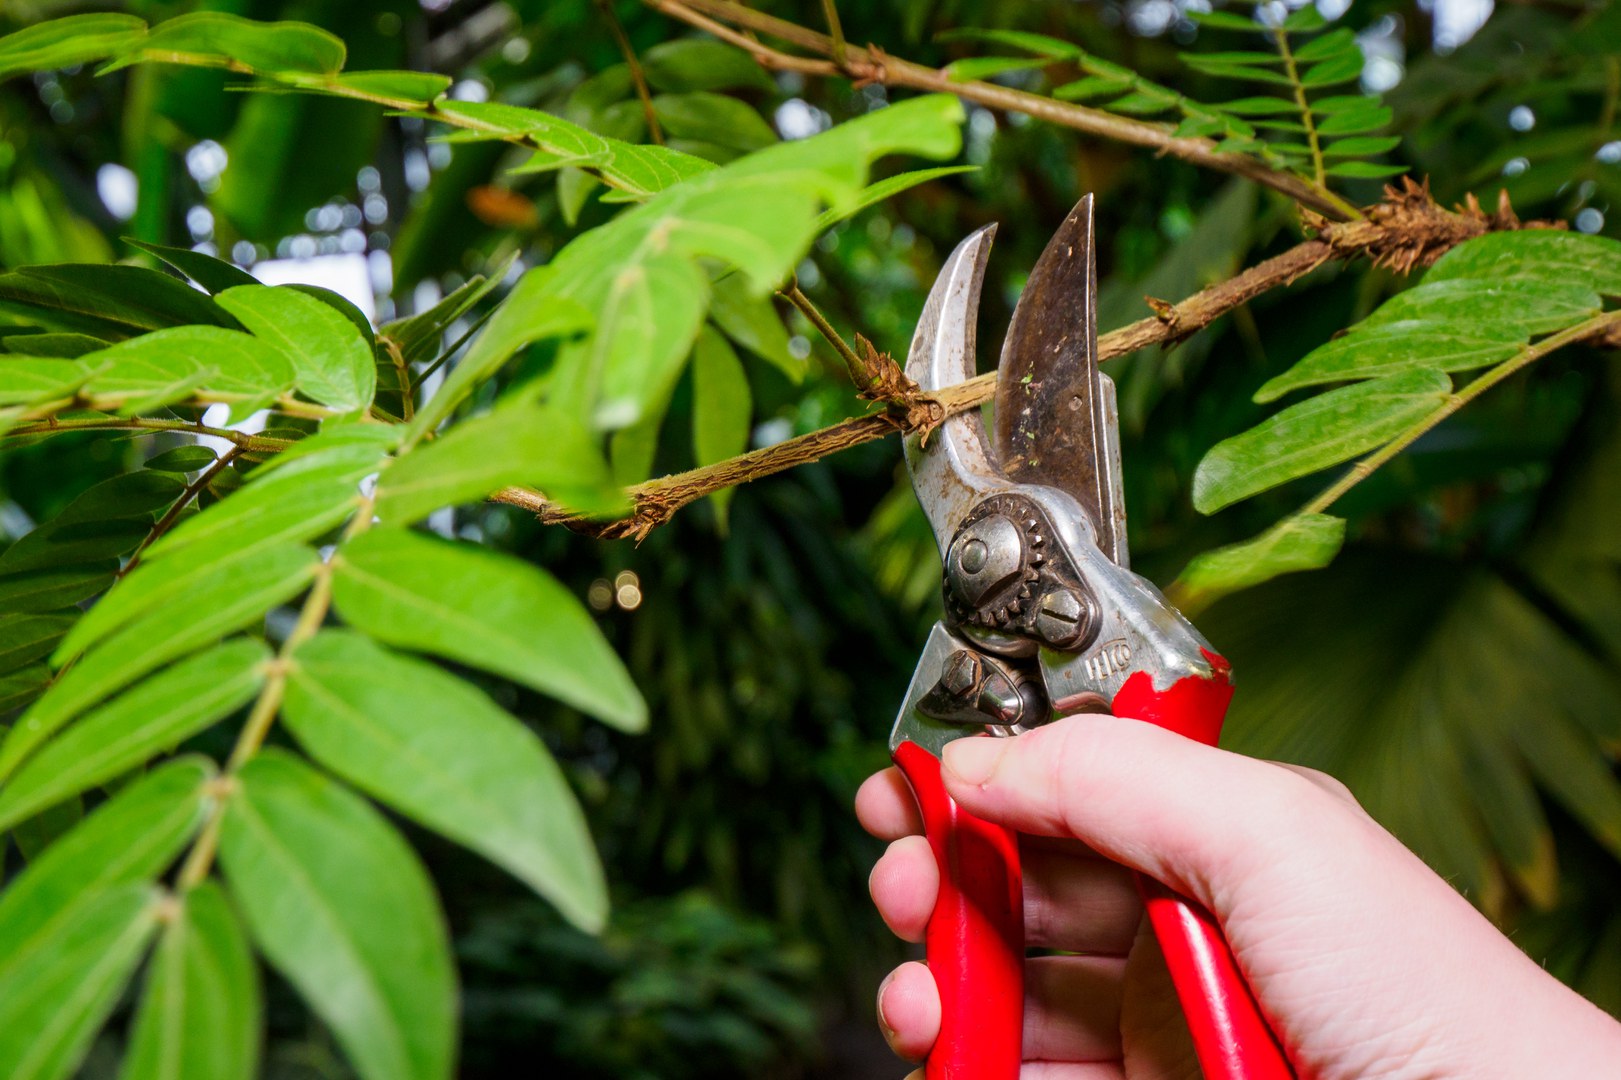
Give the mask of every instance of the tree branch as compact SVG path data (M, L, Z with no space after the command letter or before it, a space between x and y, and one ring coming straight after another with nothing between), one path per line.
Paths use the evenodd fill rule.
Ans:
M111 417L63 420L51 419L15 426L4 432L5 438L39 435L47 435L96 430L130 430L154 432L170 432L214 437L230 441L242 452L257 453L274 453L289 448L295 441L248 434L186 421L154 419L138 417Z
M662 146L665 140L656 112L647 80L638 56L613 8L613 0L597 0L597 6L607 24L628 68L636 94L641 105L651 142Z
M1522 227L1505 200L1488 216L1471 197L1457 211L1448 211L1432 201L1425 186L1404 179L1400 187L1386 187L1386 199L1352 222L1330 223L1313 215L1306 220L1317 236L1175 304L1148 299L1156 314L1098 337L1099 361L1111 360L1153 345L1172 346L1263 293L1288 284L1330 261L1362 257L1402 273L1427 265L1458 244L1489 231ZM682 508L714 491L770 475L888 435L932 427L947 417L984 404L994 396L996 374L992 372L919 398L909 405L853 418L722 462L644 482L627 490L635 508L629 517L609 522L593 521L549 501L543 493L515 486L496 493L490 498L534 512L545 523L559 523L602 538L642 538ZM1550 227L1557 223L1533 222L1531 226Z
M1000 111L1021 113L1103 138L1146 148L1202 166L1252 179L1333 220L1353 220L1357 210L1335 194L1289 172L1276 169L1245 155L1218 151L1210 139L1175 137L1168 126L1137 120L984 81L954 81L946 72L888 55L873 45L862 49L791 22L759 12L731 0L641 0L646 5L748 51L762 67L826 76L842 75L860 82L877 82L933 92L949 93ZM763 33L832 60L818 60L794 56L766 46L744 31Z

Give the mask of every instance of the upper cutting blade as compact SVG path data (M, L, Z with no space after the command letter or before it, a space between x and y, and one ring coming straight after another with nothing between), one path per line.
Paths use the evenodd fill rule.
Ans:
M1095 253L1093 243L1093 197L1088 193L1072 210L1036 262L1016 307L1001 353L995 409L996 449L1002 469L1010 479L1060 488L1075 497L1093 518L1100 550L1119 565L1127 565L1124 507L1121 495L1116 413L1112 382L1099 373L1097 361Z
M975 375L975 343L978 308L987 259L995 227L987 225L961 242L944 264L930 292L916 330L906 366L906 373L926 393L969 380ZM953 415L927 436L914 432L905 437L905 456L915 491L944 556L962 519L983 496L1010 485L997 466L978 409Z

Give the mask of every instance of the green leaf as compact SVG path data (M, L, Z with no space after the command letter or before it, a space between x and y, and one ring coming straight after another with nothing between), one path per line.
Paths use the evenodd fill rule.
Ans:
M218 886L207 880L184 894L179 912L165 926L152 959L120 1080L210 1080L253 1077L258 1070L262 1005L258 977L245 932Z
M1184 119L1173 132L1173 137L1180 138L1206 137L1224 133L1243 122L1227 117L1214 115L1191 117ZM1253 133L1253 127L1249 131Z
M646 727L646 707L620 661L579 601L554 579L537 568L470 546L439 541L391 526L370 530L342 546L335 560L334 602L345 621L386 643L439 655L507 677L574 706L624 730L636 731Z
M730 89L749 89L774 93L776 85L770 76L744 50L710 39L683 39L663 42L647 49L640 58L647 79L655 89L668 92L708 91Z
M74 359L105 347L109 341L83 334L73 333L15 333L0 338L0 343L6 351L36 357Z
M78 362L100 370L89 381L88 390L100 404L147 402L164 405L196 394L235 403L231 416L238 420L292 389L295 374L287 359L266 343L239 331L207 326L186 326L157 330L85 356Z
M725 148L732 152L729 156L762 148L778 141L776 133L755 108L737 99L716 93L699 91L679 94L659 94L652 99L655 113L667 136L673 139L695 141Z
M1324 148L1324 155L1330 157L1359 156L1375 156L1383 154L1397 147L1401 141L1400 136L1379 137L1345 138L1327 144Z
M7 356L0 360L0 404L18 404L29 405L55 399L70 398L92 377L93 369L73 359L40 359Z
M594 321L590 311L576 301L556 296L545 269L525 274L502 302L433 397L420 408L406 428L406 439L413 442L439 425L471 390L485 381L520 349L542 339L576 334L591 327Z
M266 551L231 577L206 576L184 603L146 613L103 641L60 675L52 688L19 719L0 745L0 777L9 776L38 745L73 718L150 671L202 645L261 620L267 610L299 593L311 582L321 562L315 551L293 545Z
M1294 11L1286 17L1281 25L1284 30L1292 32L1305 32L1319 29L1327 25L1327 20L1314 5L1308 5Z
M0 274L0 313L53 332L80 333L112 342L161 328L193 324L233 328L236 323L207 296L162 271L132 266L75 264L54 266L31 266Z
M1204 53L1186 54L1183 59L1190 64L1195 63L1226 66L1243 65L1282 66L1284 62L1280 54L1272 51L1242 50L1240 51L1223 51Z
M148 470L181 474L195 473L205 469L217 462L217 455L212 448L199 445L189 445L176 447L158 454L143 463Z
M1104 76L1088 76L1058 86L1052 92L1052 96L1060 100L1079 101L1120 94L1131 87L1133 79Z
M817 221L817 229L824 229L841 220L846 220L862 210L921 184L944 177L979 170L976 165L937 167L903 172L873 183L864 188L852 205L824 211Z
M55 518L34 529L0 555L0 608L10 611L50 611L69 607L103 590L119 567L118 557L134 550L150 531L156 512L169 506L182 492L185 484L176 476L146 471L111 478L88 489Z
M21 985L17 971L41 951L47 952L80 920L82 909L92 896L121 885L150 883L162 874L197 831L213 805L207 788L215 775L211 762L192 757L167 763L120 791L29 864L0 895L0 940L7 944L0 952L0 986Z
M1379 326L1406 320L1422 320L1466 328L1474 335L1518 342L1528 335L1558 331L1599 313L1600 298L1584 283L1578 281L1554 282L1533 282L1498 279L1445 279L1425 282L1392 297L1359 324L1359 328Z
M1221 111L1241 116L1291 115L1298 113L1298 106L1293 102L1283 98L1267 97L1251 97L1223 103L1219 107Z
M309 435L295 428L267 429L268 434L286 439L296 439L293 445L270 456L252 472L252 480L261 482L272 474L286 470L296 464L300 467L318 467L352 459L357 466L372 464L374 468L382 468L388 454L398 446L403 436L399 425L380 423L343 423L328 423L318 434ZM320 458L318 465L307 459Z
M41 22L0 38L0 78L7 78L15 74L65 68L109 56L139 40L146 32L146 22L132 15L104 13L68 16Z
M243 548L317 537L347 519L360 502L359 483L384 465L387 444L398 434L391 426L355 425L351 431L341 427L301 441L254 472L245 487L175 527L148 548L145 557L148 561L232 535Z
M1313 113L1324 115L1332 115L1347 112L1361 112L1382 108L1378 96L1357 93L1319 98L1310 102L1310 108Z
M706 256L738 270L756 295L772 290L793 267L816 234L816 220L824 204L842 208L858 199L869 163L880 154L905 151L942 156L960 149L961 104L953 98L937 95L912 99L865 115L811 138L775 145L686 182L633 211L572 241L547 268L540 292L572 299L598 315L596 333L588 340L561 350L553 377L552 402L611 430L635 424L652 403L665 401L699 329L709 294L707 273L696 262Z
M1186 17L1201 26L1222 29L1259 33L1269 33L1269 29L1252 18L1224 11L1205 12L1190 10L1185 13Z
M1456 246L1433 265L1423 278L1426 283L1457 280L1509 280L1530 285L1541 282L1557 286L1578 283L1605 296L1621 296L1621 242L1609 237L1554 230L1527 230L1489 233Z
M56 610L82 601L104 590L114 579L118 566L116 559L78 566L35 569L0 576L0 608L15 611L45 611ZM139 535L129 539L130 548L139 542Z
M1319 135L1327 137L1364 133L1378 130L1387 126L1392 120L1392 109L1380 106L1375 108L1359 108L1330 114L1316 124Z
M1330 85L1351 81L1360 78L1365 64L1365 59L1359 47L1316 64L1305 70L1301 78L1302 85L1308 88Z
M322 29L302 22L262 22L220 12L203 11L182 15L156 25L135 48L124 50L115 60L102 68L100 74L140 62L161 62L223 67L271 74L292 72L335 75L343 68L346 49L341 39Z
M0 713L7 713L24 706L37 699L48 685L52 674L48 666L38 662L0 676Z
M240 320L253 334L278 349L292 366L298 388L318 402L345 411L369 407L375 392L375 368L371 348L356 327L341 312L291 286L244 285L220 292L216 301Z
M1621 857L1621 784L1589 735L1580 730L1563 710L1550 710L1537 726L1515 725L1511 730L1516 739L1516 745L1534 774L1572 816L1583 823L1594 837L1614 856Z
M752 416L752 396L747 376L739 359L724 337L707 327L698 337L693 356L693 444L697 465L707 465L735 456L747 448ZM734 489L715 492L713 497L718 516L724 521L726 506Z
M306 751L320 763L404 815L471 848L505 868L556 905L575 924L592 933L601 929L607 912L606 886L583 814L543 742L473 687L427 663L399 656L355 634L331 631L319 634L296 652L284 703L284 721Z
M1200 54L1186 54L1182 57L1187 65L1197 71L1217 77L1255 81L1291 87L1294 85L1287 75L1269 68L1255 65L1225 61L1213 61Z
M48 655L78 618L78 612L70 609L66 611L39 613L0 611L0 672L10 672Z
M947 64L946 70L951 81L962 82L981 80L1012 71L1030 70L1046 66L1054 62L1050 57L1008 57L986 56L960 59Z
M1084 52L1077 46L1067 41L1047 35L1023 31L1002 29L960 28L947 31L938 35L940 41L980 41L1028 51L1036 55L1056 59L1073 59L1085 56Z
M451 100L438 103L434 112L455 116L467 126L446 137L447 141L462 142L493 138L523 141L539 149L519 171L548 171L565 166L589 168L611 186L637 198L646 198L714 168L711 162L661 146L642 146L606 137L542 111L495 102L468 102Z
M1278 413L1250 430L1220 442L1209 451L1196 470L1193 491L1194 507L1207 515L1264 490L1328 467L1385 444L1430 414L1450 396L1451 382L1444 373L1431 369L1421 369L1326 392Z
M1345 162L1329 166L1326 171L1327 175L1357 178L1381 178L1399 175L1409 172L1409 167L1404 165L1383 165L1365 162Z
M11 831L11 837L24 861L33 861L57 841L81 823L84 816L81 798L73 797L49 807L17 823Z
M279 750L266 750L246 765L222 823L219 857L230 891L261 953L290 981L335 1034L347 1057L364 1080L448 1080L452 1073L456 1022L455 979L444 920L425 870L397 832L364 800Z
M0 790L0 831L43 809L118 776L203 729L248 702L263 684L270 649L258 640L236 638L187 659L149 679L86 716L33 755Z
M1318 61L1353 51L1360 57L1361 52L1353 31L1348 28L1340 28L1316 38L1295 49L1293 53L1295 60L1300 63L1306 63Z
M490 276L475 275L425 311L387 323L379 328L379 334L397 344L408 365L423 362L438 356L444 335L454 323L501 283L512 263L511 258L491 272Z
M11 1080L58 1080L71 1074L88 1050L92 1039L116 1004L158 924L162 893L152 885L131 883L94 893L46 950L34 951L26 962L12 965L8 977L0 980L0 1074Z
M134 621L164 610L181 610L195 607L195 597L205 591L211 578L252 580L263 567L307 567L315 558L313 551L296 542L257 543L233 536L223 536L195 548L188 558L149 561L137 566L75 624L52 659L60 666Z
M1255 538L1202 553L1191 560L1172 587L1179 609L1191 616L1226 594L1249 588L1283 574L1322 568L1333 560L1343 544L1346 521L1328 514L1299 514L1283 520Z
M732 274L713 283L709 315L714 323L734 342L768 363L796 385L805 377L806 363L792 356L788 333L771 297L754 295L741 278Z
M258 284L256 279L245 270L230 263L204 253L185 248L167 246L125 237L125 242L160 259L212 294L240 285Z
M453 81L449 76L428 72L401 70L381 70L344 73L318 83L299 77L295 84L306 89L386 103L402 108L423 108L435 100L449 88Z
M1151 92L1133 92L1108 103L1107 108L1111 111L1129 115L1150 115L1165 111L1175 104L1175 96Z
M1358 379L1379 378L1420 367L1452 372L1494 365L1518 353L1521 344L1450 329L1448 324L1405 320L1382 326L1362 328L1328 342L1307 354L1292 369L1266 382L1256 393L1253 400L1266 403L1300 387Z
M554 411L516 404L453 426L448 434L403 456L382 475L376 491L376 515L384 521L408 525L441 507L476 501L503 487L514 485L538 486L552 500L577 509L608 511L626 508L625 496L614 484L596 443L573 419Z

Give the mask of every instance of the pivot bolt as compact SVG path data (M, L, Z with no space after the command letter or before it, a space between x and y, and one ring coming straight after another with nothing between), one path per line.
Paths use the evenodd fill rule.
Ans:
M974 538L966 541L961 550L959 561L961 567L967 574L977 574L984 568L989 556L989 550L986 544L981 540Z
M1042 595L1035 621L1035 629L1044 640L1055 647L1063 648L1077 642L1089 628L1089 606L1074 591L1067 589L1057 589Z
M966 698L976 693L982 678L980 658L972 652L965 650L959 650L953 655L941 677L941 687L956 698Z

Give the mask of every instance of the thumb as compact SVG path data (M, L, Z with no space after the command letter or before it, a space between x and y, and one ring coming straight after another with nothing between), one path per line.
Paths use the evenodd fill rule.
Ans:
M1067 718L1013 738L963 738L948 744L943 753L943 776L949 794L969 813L1025 833L1076 838L1113 860L1143 872L1219 911L1232 896L1227 886L1244 880L1250 871L1322 843L1324 816L1344 817L1350 810L1322 789L1289 769L1204 745L1137 720L1086 714Z

